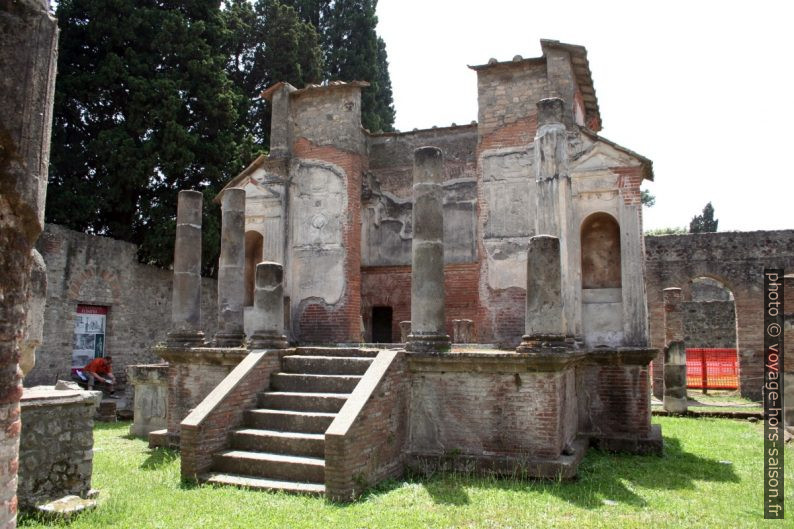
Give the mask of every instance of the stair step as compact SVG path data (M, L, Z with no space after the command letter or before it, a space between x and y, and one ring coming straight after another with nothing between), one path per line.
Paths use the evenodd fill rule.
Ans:
M255 409L246 411L244 416L245 424L249 428L281 431L323 434L331 424L336 415L335 413L309 412L286 410Z
M324 459L252 451L234 450L227 450L213 456L213 470L220 472L296 482L315 483L319 484L324 483Z
M226 485L261 490L285 491L292 493L317 494L324 494L325 488L323 484L315 483L305 483L258 478L253 476L221 473L212 473L202 476L201 480L207 483L218 485Z
M326 393L351 393L362 377L354 375L337 375L305 374L287 373L279 372L271 375L270 386L271 390L280 391L315 392Z
M349 393L316 393L294 392L282 392L270 391L259 394L259 407L264 408L282 410L309 411L335 413L340 410L350 395Z
M316 374L344 374L363 375L372 362L372 358L364 357L326 356L322 355L318 356L306 355L288 355L283 357L282 368L284 372L293 373Z
M325 356L348 357L369 357L374 358L380 350L372 348L345 348L323 347L297 347L293 354L298 355Z
M231 448L238 450L244 450L323 458L324 454L324 434L319 434L257 429L241 429L233 432L231 442Z

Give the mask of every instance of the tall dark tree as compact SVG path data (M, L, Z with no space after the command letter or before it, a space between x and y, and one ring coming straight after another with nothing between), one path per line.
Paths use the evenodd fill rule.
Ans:
M362 92L362 124L371 131L392 131L395 115L385 42L376 33L377 19L376 12L377 0L282 0L282 2L294 7L303 19L315 26L322 37L322 46L325 53L325 79L346 81L361 80L370 82L371 86Z
M221 47L226 35L218 0L170 1L142 0L63 0L58 3L57 15L61 30L47 212L47 220L81 230L122 239L140 245L141 260L167 266L172 260L176 196L179 189L194 188L205 192L204 271L212 270L218 254L217 209L208 201L250 156L250 145L237 121L238 96L225 72L226 58Z
M690 224L690 233L699 233L716 232L718 228L718 219L714 219L714 209L710 201L704 208L701 215L696 215L692 220Z
M261 91L274 82L285 81L301 88L308 83L320 83L323 78L323 55L320 46L320 38L313 25L301 19L294 8L276 0L260 0L253 5L245 0L234 0L227 3L224 15L229 32L225 48L229 58L227 68L228 74L244 97L240 111L242 124L251 131L258 145L265 146L269 142L270 108L267 102L259 98Z

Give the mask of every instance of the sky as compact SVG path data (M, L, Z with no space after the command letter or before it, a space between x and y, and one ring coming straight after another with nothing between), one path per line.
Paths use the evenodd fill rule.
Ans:
M643 211L645 230L685 226L711 200L721 231L794 229L794 182L791 165L785 161L792 146L794 108L794 2L759 0L748 2L698 0L638 1L552 1L378 0L378 34L386 41L396 114L396 126L400 131L468 123L477 119L476 73L466 66L484 64L492 57L505 62L518 53L525 58L541 56L539 39L543 38L586 46L603 126L601 135L653 160L655 179L642 186L656 196L656 205Z

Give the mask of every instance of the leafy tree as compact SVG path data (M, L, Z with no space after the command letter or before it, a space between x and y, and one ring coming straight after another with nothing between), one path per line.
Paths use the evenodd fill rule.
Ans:
M294 8L275 0L260 0L254 4L241 0L234 0L226 4L224 17L229 33L224 49L228 56L227 73L243 96L240 108L241 124L250 131L258 144L263 147L269 143L271 109L269 103L258 97L262 90L277 81L285 81L302 88L306 83L319 83L323 77L323 55L320 46L320 38L313 25L302 20Z
M716 232L718 228L718 219L714 219L714 209L710 201L704 208L702 214L694 216L690 224L689 231L692 233L699 233Z
M647 190L641 190L641 202L643 206L650 207L654 206L655 204L656 197Z
M239 97L224 70L226 60L222 46L226 36L219 1L61 0L56 11L61 29L56 87L47 220L80 230L138 243L140 260L164 266L172 263L177 191L181 189L199 189L205 193L204 271L212 273L218 256L218 236L212 228L218 224L219 211L208 201L251 157L251 145L238 122Z

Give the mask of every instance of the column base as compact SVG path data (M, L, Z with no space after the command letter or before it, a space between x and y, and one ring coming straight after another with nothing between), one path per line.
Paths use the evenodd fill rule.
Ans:
M243 332L235 333L225 333L217 332L214 337L214 342L217 347L244 347L245 335Z
M169 346L198 347L204 345L204 331L173 331L168 333L166 343Z
M449 352L451 349L451 340L449 336L444 334L409 334L405 347L406 351L413 352Z
M248 350L261 349L285 349L289 347L289 345L285 335L276 332L260 331L256 331L251 337L248 343Z
M673 397L665 395L663 402L663 409L669 413L680 414L686 414L688 409L688 400L686 396L682 398L678 397Z

